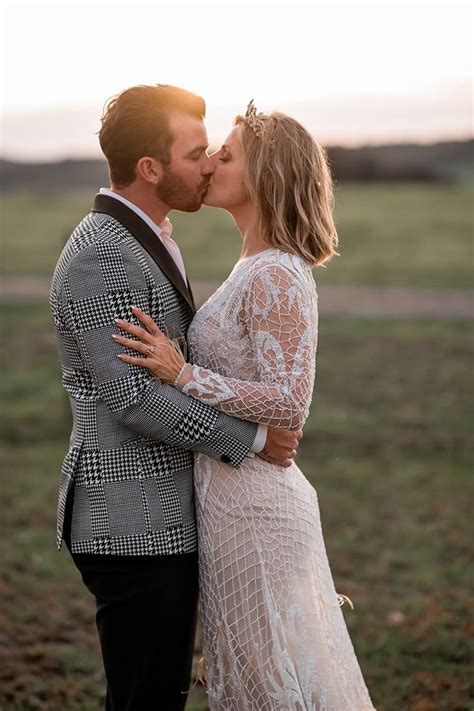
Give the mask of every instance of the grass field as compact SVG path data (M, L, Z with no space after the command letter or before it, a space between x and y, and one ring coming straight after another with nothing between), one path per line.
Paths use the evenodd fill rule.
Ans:
M370 185L350 184L336 188L336 217L340 240L340 258L334 260L327 268L316 270L317 281L322 284L409 286L440 288L466 288L472 286L472 191L470 186L410 185ZM90 208L93 198L92 192L75 194L45 195L15 194L6 196L3 203L2 230L4 236L3 259L6 274L50 275L63 243L77 223ZM182 248L191 280L220 281L226 277L239 254L241 241L230 217L221 210L205 208L196 214L172 213L176 239Z
M379 710L451 711L469 708L468 682L469 532L471 517L468 498L470 410L465 378L472 345L464 323L358 320L322 320L316 394L301 451L300 464L318 490L327 545L338 589L353 598L357 608L344 611L371 691ZM93 620L93 606L65 552L58 554L54 546L55 511L57 478L69 431L69 419L62 391L47 308L42 305L3 306L3 317L9 337L7 377L2 384L11 406L3 411L5 473L1 493L2 615L0 619L2 709L92 710L98 708L103 682ZM205 709L202 693L194 691L189 710Z
M472 626L471 523L473 517L470 475L472 468L472 377L473 333L467 320L330 319L321 315L315 395L298 462L318 491L326 542L337 589L354 600L355 610L343 609L374 703L379 711L471 711L474 705L470 671ZM2 456L0 539L0 707L4 711L94 711L100 707L104 682L94 623L94 605L66 553L55 550L55 521L58 474L69 436L70 418L64 395L47 305L42 303L0 304L3 338L0 424ZM320 283L465 288L469 286L470 211L469 188L438 186L352 186L338 189L338 220L343 256L316 274ZM90 195L7 196L3 215L5 271L10 274L49 275L63 239L90 204ZM239 251L239 237L223 213L205 210L192 216L178 214L173 218L192 278L210 281L225 277ZM206 711L205 695L199 687L193 690L186 711Z

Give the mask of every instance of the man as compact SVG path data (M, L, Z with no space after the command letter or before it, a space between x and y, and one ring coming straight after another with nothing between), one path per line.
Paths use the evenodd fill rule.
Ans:
M192 483L193 451L199 451L236 467L253 452L287 467L295 455L300 434L277 431L229 417L152 378L147 370L131 368L116 357L122 350L112 341L116 319L134 320L131 308L135 305L148 313L168 336L183 344L195 307L179 249L170 236L171 226L166 216L172 208L193 212L200 208L213 171L204 123L205 107L203 99L181 89L160 85L132 87L109 101L98 138L109 165L111 189L99 191L92 210L75 229L59 259L52 282L51 306L55 323L65 388L69 394L74 422L69 451L62 467L58 508L58 548L64 539L87 587L97 600L97 624L107 680L106 710L113 711L183 710L190 681L198 588L197 546Z

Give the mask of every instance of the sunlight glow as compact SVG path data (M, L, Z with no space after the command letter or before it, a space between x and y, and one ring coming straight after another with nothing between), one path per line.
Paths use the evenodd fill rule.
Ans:
M4 3L2 15L3 110L8 117L69 108L99 116L106 98L136 83L171 83L202 94L207 101L210 130L222 137L234 114L243 110L251 97L262 110L293 108L304 113L308 125L321 123L326 136L333 123L335 137L361 135L360 127L354 127L352 118L379 133L389 134L398 121L400 135L409 130L410 112L414 108L414 133L419 133L424 119L419 116L424 98L433 109L449 95L456 96L452 111L442 115L446 132L470 131L469 88L471 69L471 11L469 3L256 3L107 3ZM427 114L428 133L444 130ZM386 131L380 131L380 121L387 122ZM390 108L390 115L383 111L384 102Z

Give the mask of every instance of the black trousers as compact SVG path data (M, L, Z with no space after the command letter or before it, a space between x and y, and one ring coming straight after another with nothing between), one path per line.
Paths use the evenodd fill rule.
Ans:
M96 600L96 621L107 682L106 711L183 711L190 687L197 612L198 584L198 553L163 556L123 556L78 554L70 553L82 576L83 582ZM66 544L70 550L71 500L66 513Z

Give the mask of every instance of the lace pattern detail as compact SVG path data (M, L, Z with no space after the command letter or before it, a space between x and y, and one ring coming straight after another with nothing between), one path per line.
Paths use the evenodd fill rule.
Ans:
M316 492L295 463L287 470L257 458L247 458L238 470L198 453L195 459L195 485L199 545L203 635L209 702L211 711L345 711L373 709L344 620L329 567L323 539ZM317 294L311 271L304 261L273 248L238 263L227 280L196 314L188 332L191 366L183 369L175 384L187 394L239 418L288 429L301 429L308 414L314 384L317 340Z
M307 417L313 389L317 335L317 300L315 287L311 272L301 259L275 251L272 258L266 252L249 267L244 266L229 280L219 299L221 310L216 320L209 312L209 301L206 309L209 318L203 322L197 317L200 328L200 343L206 334L212 338L212 345L205 350L209 368L194 366L191 380L181 387L183 392L239 418L285 429L300 429ZM252 380L230 378L222 369L220 355L223 339L234 347L233 372L252 369ZM238 300L239 312L235 303L228 308L222 299L234 281L238 282L242 291ZM195 323L190 328L191 344L196 336ZM234 289L232 299L239 295ZM180 387L179 377L176 384Z

